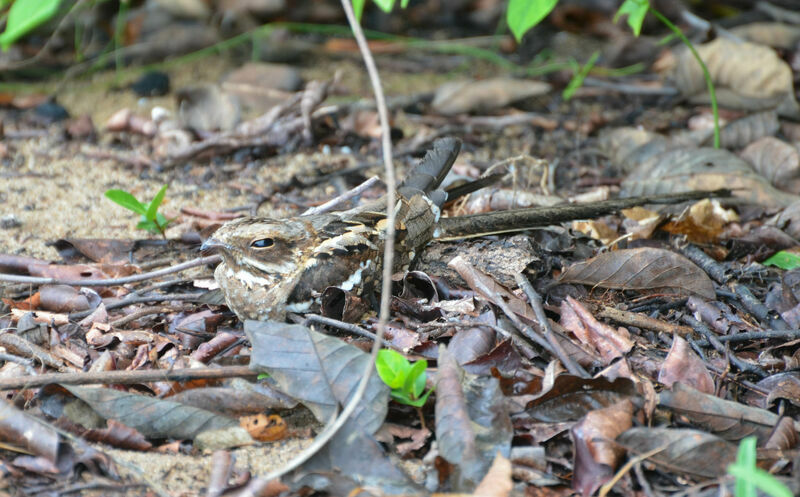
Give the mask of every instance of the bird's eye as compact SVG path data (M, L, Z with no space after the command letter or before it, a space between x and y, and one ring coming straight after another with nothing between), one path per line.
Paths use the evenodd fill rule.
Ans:
M254 248L268 248L274 245L274 240L271 238L262 238L264 239L259 239L255 240L251 243L251 247Z

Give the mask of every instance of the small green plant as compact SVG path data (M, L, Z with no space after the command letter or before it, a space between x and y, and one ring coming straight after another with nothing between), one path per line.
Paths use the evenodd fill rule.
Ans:
M762 265L771 266L775 266L785 270L791 270L800 267L800 254L783 250L774 254L767 259L763 261Z
M675 34L690 51L701 67L706 82L710 97L714 119L714 148L720 148L720 133L717 101L714 86L709 71L692 44L682 31L651 5L649 0L624 0L614 18L615 23L622 15L627 15L627 22L635 36L639 37L646 13L651 13L663 24ZM558 0L509 0L506 19L511 30L517 41L521 41L523 35L546 17L557 5ZM591 64L587 64L584 68L576 72L576 76L567 89L574 92L574 88L585 78L586 74L580 74L591 69Z
M758 489L772 497L792 497L792 493L787 487L771 474L761 469L756 466L756 437L748 437L741 440L738 451L736 462L728 466L728 473L736 478L735 497L756 497Z
M17 40L34 29L52 18L57 14L61 0L15 0L9 10L5 29L0 36L0 47L5 51ZM9 2L9 0L0 0L0 8L5 7Z
M412 363L401 354L393 350L384 349L379 352L376 363L377 372L385 384L391 388L391 397L398 402L415 407L420 407L425 404L432 390L423 393L426 383L426 376L427 361L423 359Z
M583 67L579 67L570 81L562 92L562 98L565 100L569 100L580 87L582 86L585 79L595 64L600 55L600 51L595 51L587 62Z
M158 210L164 198L168 185L164 185L149 203L144 204L137 199L130 193L124 190L114 189L108 190L104 193L108 199L121 206L133 212L141 215L141 220L137 225L137 229L142 229L152 233L159 233L166 239L165 231L166 227L172 221L165 218Z

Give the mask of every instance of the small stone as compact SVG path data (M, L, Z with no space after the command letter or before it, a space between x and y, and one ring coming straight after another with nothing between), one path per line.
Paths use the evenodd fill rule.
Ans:
M168 94L170 90L170 78L166 73L158 71L150 71L141 76L139 79L130 85L131 90L139 96L145 97L162 96Z
M0 217L0 229L8 229L17 228L22 226L22 222L13 214L7 214Z

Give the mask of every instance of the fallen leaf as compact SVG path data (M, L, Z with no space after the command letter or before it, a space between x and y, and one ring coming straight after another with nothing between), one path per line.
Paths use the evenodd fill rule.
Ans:
M507 456L510 452L511 439L513 434L510 416L506 410L498 380L492 377L478 376L463 373L452 355L445 347L441 345L438 362L439 368L436 383L436 435L440 455L459 470L452 474L456 479L451 482L455 490L468 490L473 488L483 477L488 469L490 458L499 452Z
M205 430L214 430L238 425L236 420L193 407L166 400L104 388L81 387L70 385L63 385L65 389L88 404L102 417L115 420L138 431L148 438L172 438L190 440Z
M250 368L256 371L268 373L282 391L304 404L320 422L328 422L341 406L346 404L355 391L370 357L359 349L336 338L319 333L303 326L269 321L257 321L247 320L243 327L252 345ZM389 389L374 372L360 405L352 415L352 421L367 433L374 433L383 423L388 407Z
M572 488L580 492L584 497L588 497L611 478L625 452L614 440L633 425L633 405L628 398L608 407L588 412L583 419L570 429L574 447L574 473L572 481Z
M632 349L633 345L628 331L623 327L614 328L597 320L582 304L568 295L561 305L561 317L560 324L566 329L572 332L583 343L595 349L600 355L606 365L610 364L613 360L624 355Z
M566 374L561 374L555 378L551 388L541 394L527 404L525 412L533 419L542 422L552 422L577 421L591 411L604 408L638 395L633 381L627 378L619 378L613 381L601 378L586 379Z
M659 405L687 418L690 423L730 441L737 441L747 436L755 435L761 444L766 440L778 419L777 415L769 411L718 398L712 395L703 393L681 383L674 383L671 391L663 391L659 393Z
M453 115L474 112L486 112L504 107L514 102L537 96L545 95L550 92L551 86L547 83L529 80L498 77L479 81L465 81L445 83L438 88L431 105L436 112L443 115Z
M663 363L658 375L658 381L669 387L678 382L684 383L701 392L712 395L715 391L713 379L700 358L693 352L686 341L676 334L669 352Z
M513 488L512 473L512 466L511 461L498 452L495 457L492 464L484 477L471 494L475 497L504 497L509 496Z
M578 283L605 288L626 289L649 289L662 288L679 289L689 293L694 293L709 299L715 299L714 285L705 272L683 256L668 250L646 247L632 249L627 249L603 253L586 261L579 262L567 268L558 281L565 283Z
M716 89L717 100L721 106L756 111L780 107L784 114L792 116L797 104L794 100L792 69L771 48L747 42L739 42L723 37L719 37L711 42L694 46L700 58L704 61ZM683 95L691 98L692 102L710 102L702 69L692 54L681 46L674 69L673 75L676 85Z
M629 429L617 437L617 442L623 445L630 454L643 454L656 450L660 450L647 460L666 471L679 472L698 477L715 478L726 474L727 468L736 458L737 446L714 435L696 430L682 429L637 427Z

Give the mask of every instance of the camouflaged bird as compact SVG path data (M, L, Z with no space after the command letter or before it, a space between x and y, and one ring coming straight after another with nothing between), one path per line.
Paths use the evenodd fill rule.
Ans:
M203 250L217 250L224 261L215 269L215 278L224 294L227 305L241 319L283 319L287 312L308 312L318 307L320 292L332 286L362 294L374 290L376 275L380 275L387 224L384 199L351 210L282 219L252 217L236 219L222 226L203 245ZM396 206L396 226L394 271L405 270L416 255L432 238L446 194L437 189L458 155L461 143L456 138L438 139L433 148L398 187L398 200Z
M314 311L319 307L321 294L327 287L337 287L361 295L372 296L380 278L387 223L384 198L347 211L279 219L256 217L239 218L223 225L202 246L203 251L218 251L223 259L214 272L228 306L240 319L283 320L288 312L301 313ZM729 191L691 192L541 208L529 208L440 219L440 209L448 196L438 188L457 157L462 142L452 138L436 140L433 148L397 188L394 272L406 270L420 251L434 238L443 240L504 233L571 220L589 218L648 203L673 203L709 197L731 196Z

